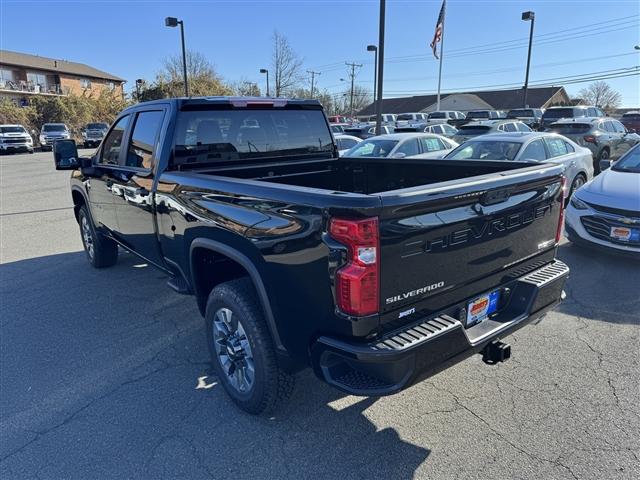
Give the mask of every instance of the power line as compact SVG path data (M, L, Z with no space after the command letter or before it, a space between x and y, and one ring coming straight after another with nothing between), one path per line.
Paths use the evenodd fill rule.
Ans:
M344 63L348 66L351 67L351 71L349 75L351 79L350 102L350 110L351 116L353 119L354 111L354 92L355 70L356 67L360 68L364 65L360 64L356 64L355 62L350 63L346 62Z
M314 85L315 75L321 75L321 72L317 71L309 70L307 70L307 73L311 74L311 88L310 97L313 98L314 94Z

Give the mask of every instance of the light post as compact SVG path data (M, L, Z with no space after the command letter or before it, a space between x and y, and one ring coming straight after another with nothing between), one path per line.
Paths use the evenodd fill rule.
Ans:
M258 71L262 74L266 74L266 96L268 97L270 96L269 83L269 70L267 69L262 68Z
M522 12L522 21L531 21L530 30L527 63L526 70L523 99L523 104L524 108L528 108L527 96L528 90L528 85L530 66L533 33L534 29L535 17L535 13L532 11Z
M189 95L187 73L187 64L185 44L184 33L184 22L174 17L165 17L165 26L174 28L172 27L180 26L181 38L182 53L183 67L183 75L185 95L187 98Z
M374 103L375 105L376 93L377 71L378 67L378 62L377 53L378 49L376 45L368 45L367 47L367 51L372 52L374 52L374 86L373 93Z
M386 4L385 0L380 0L379 11L379 33L377 59L378 67L377 72L376 105L376 135L381 135L382 113L383 91L384 59L385 35L385 16Z

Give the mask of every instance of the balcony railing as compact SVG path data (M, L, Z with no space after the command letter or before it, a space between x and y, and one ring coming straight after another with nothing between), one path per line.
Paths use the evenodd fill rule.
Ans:
M58 84L35 84L31 82L19 81L0 80L0 90L26 94L59 95L68 95L68 87L63 88Z

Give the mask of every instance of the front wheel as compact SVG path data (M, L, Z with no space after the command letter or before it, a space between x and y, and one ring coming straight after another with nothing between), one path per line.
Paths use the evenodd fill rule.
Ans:
M116 243L96 230L95 226L92 221L86 206L82 206L78 213L78 218L83 246L88 259L91 265L95 268L103 268L111 266L117 262L118 254L118 247Z
M578 174L573 181L568 195L567 200L568 201L574 193L577 190L581 187L586 183L586 179L584 175L582 174Z
M205 315L207 338L213 368L226 392L241 409L254 415L274 411L279 403L287 399L293 390L294 378L286 373L278 366L273 342L265 322L262 310L252 283L247 277L219 284L210 292Z

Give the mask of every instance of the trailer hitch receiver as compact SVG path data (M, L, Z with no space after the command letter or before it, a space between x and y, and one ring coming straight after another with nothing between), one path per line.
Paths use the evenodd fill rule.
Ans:
M503 362L510 358L511 354L511 346L498 340L490 343L482 350L482 360L486 363L491 365L496 363Z

